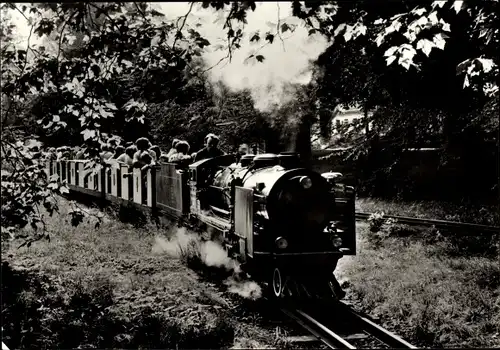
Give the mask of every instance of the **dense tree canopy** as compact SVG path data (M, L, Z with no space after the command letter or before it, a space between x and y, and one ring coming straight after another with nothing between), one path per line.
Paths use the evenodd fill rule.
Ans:
M112 138L132 139L154 132L154 142L167 144L174 135L186 136L195 148L200 146L203 133L216 126L223 136L229 149L242 140L254 140L260 135L275 140L275 129L288 130L293 139L283 140L307 157L310 153L311 127L319 124L325 137L334 109L339 105L349 106L360 105L366 111L376 109L371 127L399 146L435 142L436 136L452 148L464 141L459 134L466 129L469 136L480 130L482 135L493 135L498 125L484 109L491 110L491 98L497 98L498 58L495 54L498 47L498 1L471 2L455 1L440 1L418 4L405 0L384 7L377 2L290 2L294 16L302 20L312 34L319 32L329 40L329 46L311 67L314 73L311 83L305 86L290 86L290 100L264 113L256 110L249 91L234 92L221 85L210 83L202 56L205 49L213 45L202 34L202 23L190 23L188 16L194 6L215 9L225 17L227 60L231 60L234 50L239 49L243 40L276 44L275 38L295 27L290 23L282 21L275 32L247 33L244 26L249 12L259 5L252 1L238 2L216 1L190 5L186 15L172 21L145 3L96 3L4 4L1 28L2 158L10 167L9 181L2 184L2 228L36 227L41 219L36 209L40 203L54 209L52 197L54 191L68 191L56 177L45 179L43 173L43 159L26 140L34 134L47 145L82 145L95 170L99 169L98 147ZM7 10L20 12L31 27L26 47L15 42ZM33 45L30 40L36 36L47 38L44 45ZM253 59L265 65L265 56L255 54ZM240 126L235 133L231 124Z

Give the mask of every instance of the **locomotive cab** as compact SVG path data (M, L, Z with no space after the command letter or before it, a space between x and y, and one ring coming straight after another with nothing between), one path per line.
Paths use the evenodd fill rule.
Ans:
M224 198L226 189L214 184L214 179L218 176L232 164L236 161L236 157L233 154L200 160L194 163L189 166L190 176L191 200L191 205L193 214L198 214L202 211L207 213L214 209L218 215L229 216L228 208L223 205L224 201L220 198Z

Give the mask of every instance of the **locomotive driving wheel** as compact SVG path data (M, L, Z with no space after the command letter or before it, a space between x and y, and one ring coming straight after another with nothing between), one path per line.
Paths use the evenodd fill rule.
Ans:
M273 272L272 284L272 288L274 293L274 296L278 298L282 297L283 293L283 282L281 273L279 268L275 268Z

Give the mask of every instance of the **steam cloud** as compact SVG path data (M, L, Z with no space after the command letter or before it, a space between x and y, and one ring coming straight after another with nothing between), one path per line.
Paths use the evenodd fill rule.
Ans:
M328 43L320 34L309 35L308 30L302 21L292 15L292 9L290 3L268 2L259 2L255 11L249 11L244 29L245 36L241 43L241 48L233 52L231 62L225 61L209 70L210 78L214 83L221 80L233 90L250 89L255 102L255 107L262 111L267 111L275 104L280 105L286 103L292 97L286 90L285 86L290 83L307 84L311 78L310 61L316 59L320 53L324 51ZM200 4L193 8L187 20L188 25L193 26L198 22L201 26L196 28L202 36L206 37L212 44L202 56L210 68L227 55L227 50L216 47L226 45L227 36L223 26L227 12L203 9ZM188 3L173 3L157 3L153 5L157 10L163 13L170 19L175 19L186 14L189 7ZM275 38L274 43L270 45L264 45L264 34L268 31L275 33L277 25L285 23L296 28L293 32L288 31ZM258 31L263 39L258 43L250 43L250 37ZM253 55L264 55L265 61L259 64L255 58L249 60L248 56Z
M158 254L167 254L168 256L181 259L186 256L198 255L203 264L210 267L222 267L229 271L233 274L223 282L228 288L228 292L240 295L241 297L254 300L259 299L262 295L262 291L259 285L253 281L241 279L242 273L238 262L228 257L226 252L220 243L211 240L207 241L203 241L199 235L190 232L184 228L178 228L168 240L161 237L155 237L155 243L152 249L153 253Z

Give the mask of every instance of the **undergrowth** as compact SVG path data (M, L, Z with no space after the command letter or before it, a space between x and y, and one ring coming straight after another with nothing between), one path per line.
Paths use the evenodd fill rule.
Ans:
M138 307L131 313L121 311L115 296L113 283L107 278L103 276L84 282L60 281L53 276L31 272L14 270L5 262L2 267L2 277L3 341L13 348L141 348L217 348L233 344L234 330L223 315L212 318L210 323L191 323L182 318L172 317L153 304Z
M419 230L392 222L381 221L374 218L370 224L358 224L358 233L361 238L357 256L352 258L338 271L340 278L348 281L351 297L360 301L363 309L383 321L384 325L419 346L428 347L500 347L500 268L498 250L494 253L485 254L486 242L480 248L467 246L465 239L441 235L436 229ZM478 255L474 252L482 249L483 253ZM476 238L472 238L472 242L477 242Z
M155 236L170 234L149 224L138 229L106 217L100 228L96 229L91 219L75 227L64 221L64 205L61 214L46 218L51 235L51 241L39 241L31 246L18 249L19 242L2 242L2 339L11 348L216 348L233 346L236 331L227 310L218 303L215 291L198 281L196 276L183 266L180 260L152 252Z
M378 247L383 244L385 239L392 237L396 238L401 237L407 237L412 240L419 240L424 243L435 246L435 254L458 257L462 256L497 257L500 253L500 234L472 234L458 233L451 231L441 231L435 227L416 227L398 223L394 218L386 218L382 213L374 213L368 219L369 230L366 234L366 240L374 247Z
M98 228L91 216L75 228L66 219L65 212L69 209L62 198L61 213L46 218L51 240L37 242L28 247L17 249L19 241L2 241L2 340L11 348L162 348L262 348L266 347L291 348L282 335L274 337L274 330L259 313L267 308L260 300L254 301L230 292L231 285L223 284L228 277L237 278L237 274L221 266L208 266L204 263L199 239L187 245L179 245L180 255L173 257L157 247L158 239L166 241L176 235L178 228L171 227L161 228L151 222L149 217L134 217L134 207L122 208L122 216L128 223L119 222L120 214L118 205L106 214ZM86 212L95 213L96 209L85 207ZM91 200L88 205L97 206Z

